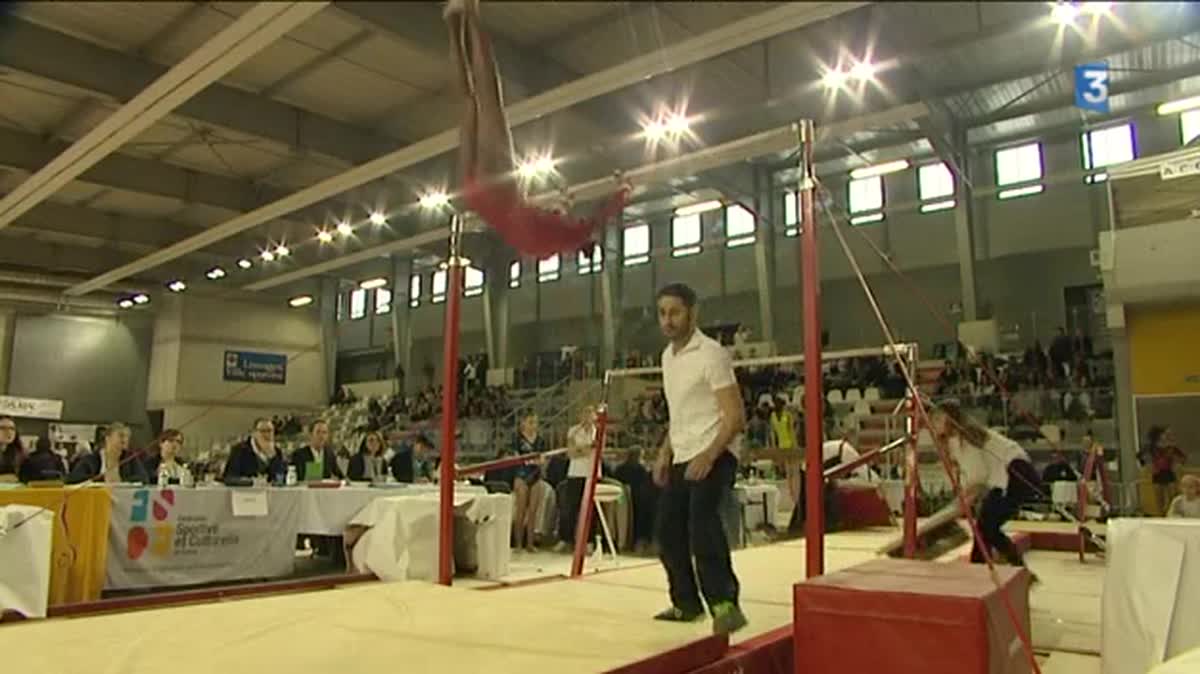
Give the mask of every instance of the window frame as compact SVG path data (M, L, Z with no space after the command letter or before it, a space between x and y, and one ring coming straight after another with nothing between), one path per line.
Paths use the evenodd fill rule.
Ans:
M508 284L508 288L519 288L521 284L521 278L523 270L523 266L521 260L518 259L511 262L508 268L509 269L508 273L509 277Z
M368 291L360 288L355 288L350 292L349 311L349 317L351 321L361 320L367 316ZM356 313L356 298L361 301Z
M1181 143L1181 147L1187 146L1189 142L1200 136L1200 108L1194 108L1180 113L1179 118L1179 123ZM1189 130L1193 132L1192 137L1188 137Z
M538 283L548 283L558 281L561 277L562 262L560 254L557 253L546 258L539 259L536 263L537 279ZM554 261L553 269L543 267L543 264L552 261Z
M1019 144L998 148L993 153L993 165L997 190L997 199L1004 200L1039 194L1045 191L1045 185L1041 182L1045 177L1045 161L1044 146L1040 140L1036 140ZM1001 172L1001 157L1002 153L1017 152L1030 147L1035 147L1037 151L1038 163L1038 171L1037 176L1030 178L1014 176L1015 180L1002 181Z
M484 291L486 282L486 274L484 270L468 265L464 270L463 275L463 288L462 292L464 297L474 297L482 295ZM477 273L478 282L472 286L472 273Z
M430 303L437 304L445 302L448 290L448 271L444 268L438 268L433 271L430 276ZM438 289L439 279L441 282L441 290Z
M409 290L409 307L414 308L419 307L421 303L421 296L423 288L422 275L418 273L414 273L410 275L408 288Z
M799 208L800 201L798 190L785 190L782 196L783 200L782 209L785 228L784 233L785 237L795 237L800 235L802 231Z
M1082 164L1085 172L1084 182L1088 184L1099 184L1108 180L1108 171L1102 169L1132 161L1137 158L1136 128L1131 120L1123 123L1109 125L1084 131L1080 133L1081 155ZM1108 133L1122 129L1128 132L1128 147L1130 154L1129 158L1112 161L1105 159L1103 164L1097 164L1095 154L1095 133Z
M652 231L649 223L639 222L622 227L622 254L623 266L628 267L649 263L652 246ZM645 245L643 250L630 255L630 233L635 230L645 232Z
M885 219L886 197L886 186L882 175L877 175L856 179L850 178L846 184L846 202L850 225L855 226L878 223ZM866 184L873 181L878 185L878 205L874 205L864 208L856 208L854 202L854 184Z
M703 243L703 221L700 212L682 216L673 215L670 222L671 257L679 258L698 254L702 251ZM690 222L694 217L696 240L681 243L677 242L677 226L682 219Z
M391 289L385 286L378 288L373 291L374 295L372 303L374 307L374 315L388 315L393 309L392 305L394 297ZM381 298L386 298L381 307Z
M957 204L956 194L957 188L955 176L946 162L933 162L918 166L916 173L918 200L920 204L918 209L921 214L933 213L955 208ZM924 177L927 171L939 169L945 171L949 178L949 192L929 195L925 194L926 186ZM940 181L941 177L935 179Z
M593 247L590 255L581 249L577 251L576 259L577 275L588 275L598 273L603 270L603 250L599 243L593 243Z
M754 244L757 238L757 219L754 213L738 202L726 206L723 210L723 225L726 241L726 248L734 248ZM738 233L731 232L731 224L734 220L730 217L732 213L744 214L749 226L748 230Z

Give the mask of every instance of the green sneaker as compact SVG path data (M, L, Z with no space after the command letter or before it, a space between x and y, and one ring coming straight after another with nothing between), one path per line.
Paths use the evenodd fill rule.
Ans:
M673 622L695 622L703 617L703 611L686 611L677 607L673 606L665 610L654 616L654 620Z
M739 607L731 602L722 602L712 607L713 625L713 634L731 634L745 627L749 622Z

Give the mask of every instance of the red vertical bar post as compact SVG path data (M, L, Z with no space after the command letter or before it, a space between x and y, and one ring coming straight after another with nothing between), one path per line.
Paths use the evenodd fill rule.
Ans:
M439 483L440 497L438 571L438 583L444 585L451 586L453 573L454 506L458 385L459 331L464 268L465 261L460 256L462 223L460 215L455 214L451 220L449 255L446 263L447 279L444 333L443 384L441 434L442 444Z
M918 443L920 428L916 400L917 391L909 390L907 394L906 412L907 416L906 422L909 441L905 453L905 479L903 513L904 556L909 559L915 558L918 546L917 541L919 478ZM916 345L910 345L908 352L909 366L914 385L918 384Z
M823 461L824 398L822 376L820 304L821 293L818 260L818 239L815 215L815 177L813 171L813 150L814 128L811 120L802 120L797 124L798 138L800 145L800 173L798 191L800 207L802 234L798 239L798 253L801 276L805 376L806 496L805 525L806 577L823 575L825 514L823 507L824 486Z
M608 422L607 403L601 403L597 408L595 421L596 429L591 465L582 496L580 505L570 577L575 578L582 575L588 541L594 517L594 500L597 482L599 478L602 458L605 446Z

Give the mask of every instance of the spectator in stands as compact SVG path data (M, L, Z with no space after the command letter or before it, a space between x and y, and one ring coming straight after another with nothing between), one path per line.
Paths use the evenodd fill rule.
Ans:
M387 473L387 467L384 455L385 444L381 434L375 430L366 434L361 443L358 453L352 457L349 466L349 479L354 481L381 482L385 481Z
M1072 344L1062 327L1058 327L1054 338L1049 349L1049 355L1055 380L1070 377L1070 367L1072 360Z
M227 481L240 478L254 478L265 475L270 482L281 483L286 479L287 465L275 442L275 428L270 418L259 418L254 421L252 435L231 449L230 454L223 471L223 480Z
M9 416L0 416L0 475L18 475L21 465L25 457L25 451L14 419Z
M291 457L291 464L295 467L298 481L304 481L310 479L345 479L345 474L339 465L337 454L330 445L330 431L328 423L321 418L312 422L309 429L309 444L296 450ZM315 470L312 474L308 473L310 465Z
M1186 456L1177 445L1172 431L1168 426L1155 426L1150 428L1147 438L1146 447L1141 456L1143 464L1149 463L1151 468L1151 480L1154 486L1155 499L1153 515L1162 517L1178 492L1178 477L1174 469L1185 462Z
M176 484L188 486L192 485L192 475L188 468L178 460L178 456L183 446L184 440L182 433L175 429L165 429L156 440L155 445L158 449L155 463L153 467L147 466L147 471L153 484L163 485Z
M642 552L652 543L654 521L657 511L657 502L659 487L655 485L648 470L642 463L640 450L633 449L625 452L624 461L613 469L612 477L628 486L632 502L632 531L630 540L635 549Z
M67 482L74 484L92 480L114 484L123 482L149 484L150 479L138 454L129 450L130 430L124 423L114 422L108 426L102 448L98 451L80 458L69 474Z
M748 343L751 335L749 328L744 324L739 324L737 330L734 334L734 344L740 346Z
M1060 451L1055 451L1051 463L1047 465L1042 474L1042 481L1048 485L1057 482L1072 482L1077 481L1078 476L1075 470L1071 465L1065 454Z
M429 439L423 435L416 435L410 443L402 443L391 459L389 466L395 481L402 483L425 482L434 481L436 474L437 460L433 446Z
M593 451L597 430L595 424L595 408L586 405L580 412L578 423L570 428L567 434L567 456L569 460L564 487L560 492L562 499L558 505L559 516L558 531L559 541L555 547L555 552L561 552L570 548L574 543L577 530L577 524L587 478L591 467ZM592 538L589 532L588 541Z
M1185 475L1180 481L1182 493L1172 500L1166 514L1169 518L1200 518L1200 477L1193 475Z
M788 406L785 398L779 396L775 402L775 407L770 416L771 438L770 447L789 453L789 458L784 461L790 498L794 504L799 497L801 455L798 451L797 438L798 426L796 416Z
M36 442L35 449L21 464L19 468L20 481L26 483L39 481L64 480L67 473L67 467L63 458L54 452L49 437L39 437ZM0 427L4 423L0 417Z

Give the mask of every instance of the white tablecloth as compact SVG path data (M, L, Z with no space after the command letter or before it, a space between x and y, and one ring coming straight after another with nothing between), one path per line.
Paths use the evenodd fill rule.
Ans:
M1146 519L1112 519L1107 526L1107 555L1108 563L1102 600L1101 660L1104 674L1144 674L1162 662L1200 646L1200 520Z
M750 531L763 526L765 517L765 523L778 528L779 490L775 485L763 483L737 483L735 487L735 493L745 512L745 525ZM764 497L766 502L764 511Z
M53 527L53 513L47 509L31 506L11 505L0 507L0 613L9 610L15 611L28 618L46 618L49 597L51 556Z
M342 536L347 523L367 506L378 498L436 492L436 485L422 484L407 484L384 488L353 484L334 489L312 488L297 488L300 495L298 533L311 535Z
M436 576L438 549L438 517L439 495L435 490L424 493L407 494L374 500L351 520L349 524L369 528L355 543L350 556L351 567L358 572L370 572L385 580L423 579L432 581ZM459 486L455 493L456 522L469 521L475 526L474 543L478 566L476 577L495 579L507 574L510 551L509 545L512 517L511 496L506 494L488 494L482 487Z

